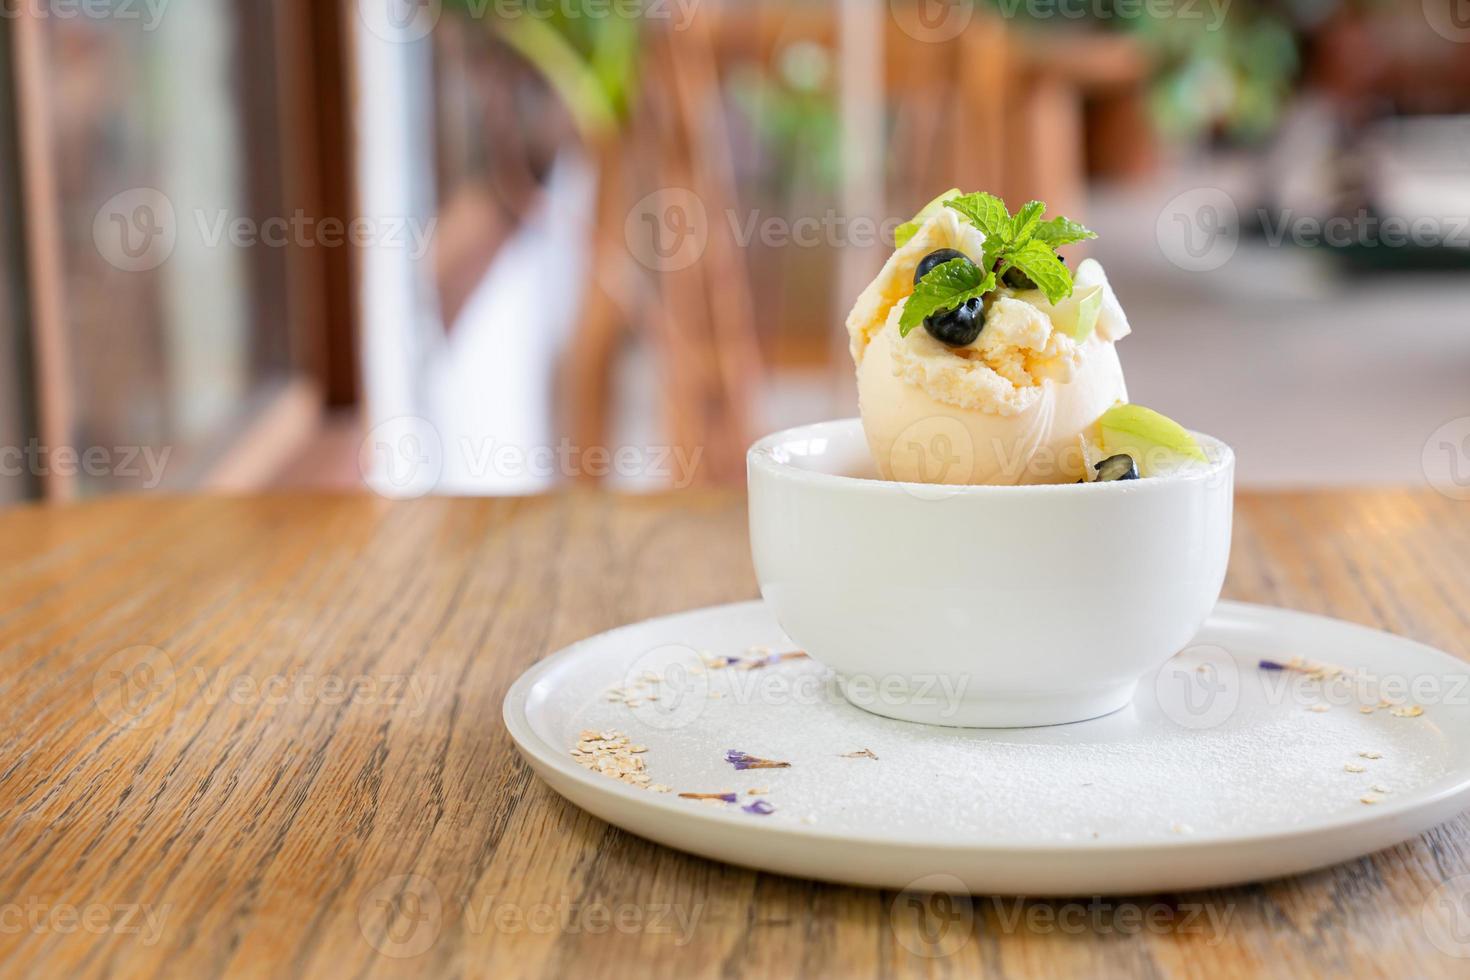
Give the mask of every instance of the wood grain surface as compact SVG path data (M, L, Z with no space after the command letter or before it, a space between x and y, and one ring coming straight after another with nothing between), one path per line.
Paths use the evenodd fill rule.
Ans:
M528 500L387 502L368 497L130 499L0 514L0 973L7 976L813 976L1211 976L1243 975L1466 976L1470 953L1470 825L1464 817L1405 845L1321 873L1213 893L1025 902L978 897L922 910L937 943L924 945L894 894L764 875L682 855L625 834L571 807L533 778L512 747L498 715L505 689L530 663L572 641L643 617L756 595L746 546L744 499L733 493L624 498L580 492ZM1365 622L1470 657L1470 505L1427 493L1375 492L1241 495L1227 595ZM1459 934L1440 927L1455 901L1466 903Z

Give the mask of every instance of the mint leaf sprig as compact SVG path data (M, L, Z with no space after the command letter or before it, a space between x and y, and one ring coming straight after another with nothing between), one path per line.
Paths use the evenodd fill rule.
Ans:
M1071 294L1074 288L1071 272L1055 252L1058 247L1078 241L1095 238L1096 234L1079 223L1061 216L1042 222L1046 205L1039 201L1028 201L1013 217L999 198L983 192L947 199L943 203L985 234L984 256L980 267L1001 278L1013 267L1034 281L1053 305Z
M996 287L997 278L993 272L985 273L973 262L965 258L956 258L932 268L920 281L904 307L899 321L900 336L905 337L928 317L937 313L956 309L974 298L979 298Z

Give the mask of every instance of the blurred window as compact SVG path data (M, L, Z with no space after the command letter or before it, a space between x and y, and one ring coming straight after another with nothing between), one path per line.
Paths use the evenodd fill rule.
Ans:
M187 486L204 478L240 431L285 385L293 364L284 286L286 249L267 236L295 233L264 218L284 216L272 4L193 0L161 7L156 17L145 5L125 5L108 15L40 18L42 92L21 91L20 98L42 100L55 183L63 319L59 349L64 351L63 392L42 392L42 402L62 405L71 447L169 449L166 484ZM146 486L148 470L89 472L84 468L75 475L79 494Z

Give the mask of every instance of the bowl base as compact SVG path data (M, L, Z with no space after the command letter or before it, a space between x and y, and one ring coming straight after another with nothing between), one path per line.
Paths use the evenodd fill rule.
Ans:
M885 687L881 697L875 697L871 687L861 683L858 690L850 691L847 678L839 676L839 686L848 703L867 712L896 720L943 727L978 728L1021 728L1044 727L1082 722L1117 712L1132 702L1137 686L1137 680L1100 688L1056 694L953 698L944 696L910 695Z

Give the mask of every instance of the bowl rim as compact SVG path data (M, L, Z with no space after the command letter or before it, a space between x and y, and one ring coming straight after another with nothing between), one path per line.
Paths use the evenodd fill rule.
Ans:
M863 427L860 417L847 417L794 426L767 434L751 445L747 452L747 471L759 470L775 478L829 489L900 495L912 499L1079 494L1130 494L1164 492L1164 488L1185 486L1214 481L1232 475L1236 456L1230 446L1218 438L1193 430L1189 430L1202 445L1211 460L1210 465L1165 478L1104 482L1009 485L985 484L929 484L844 475L803 468L777 459L776 449L783 444L817 437L826 432Z

